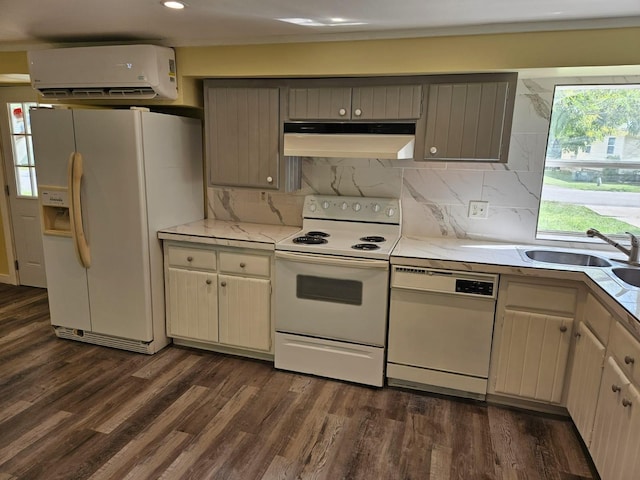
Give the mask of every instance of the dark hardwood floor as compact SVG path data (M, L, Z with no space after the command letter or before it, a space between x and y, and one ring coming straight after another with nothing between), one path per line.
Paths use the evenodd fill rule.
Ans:
M46 290L0 285L0 480L17 479L297 479L545 479L572 480L592 478L591 471L570 421L391 388L377 389L274 370L272 364L170 346L152 357L55 338L49 325Z

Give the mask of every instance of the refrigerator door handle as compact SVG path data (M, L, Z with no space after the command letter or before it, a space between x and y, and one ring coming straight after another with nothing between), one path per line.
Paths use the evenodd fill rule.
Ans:
M91 264L90 251L84 232L82 218L81 197L80 192L83 173L83 162L82 155L77 152L73 152L69 158L68 167L68 186L71 198L70 211L70 222L72 237L74 241L75 249L80 262L83 267L89 268Z

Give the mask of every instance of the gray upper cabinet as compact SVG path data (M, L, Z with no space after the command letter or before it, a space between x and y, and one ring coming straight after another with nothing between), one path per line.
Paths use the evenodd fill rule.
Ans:
M302 88L289 88L289 120L364 120L412 120L420 118L422 98L422 85L399 85L397 86L334 87Z
M279 88L233 88L208 86L205 82L205 94L206 150L210 184L224 186L255 187L273 189L277 189L279 185L279 174L278 170L280 129L279 114Z
M427 99L423 116L424 130L423 160L456 160L507 161L508 148L515 93L515 75L511 80L464 83L436 83L429 85Z

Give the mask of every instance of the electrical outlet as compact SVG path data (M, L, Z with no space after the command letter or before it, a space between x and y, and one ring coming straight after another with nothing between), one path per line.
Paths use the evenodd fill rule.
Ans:
M488 218L488 206L489 206L487 201L470 201L469 204L468 217L478 219L484 219Z

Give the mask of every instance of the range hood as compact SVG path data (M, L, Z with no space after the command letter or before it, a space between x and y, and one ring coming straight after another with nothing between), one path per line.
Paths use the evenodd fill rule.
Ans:
M412 159L414 155L415 133L415 124L327 123L285 123L284 130L284 156L311 157L359 158L394 159Z

